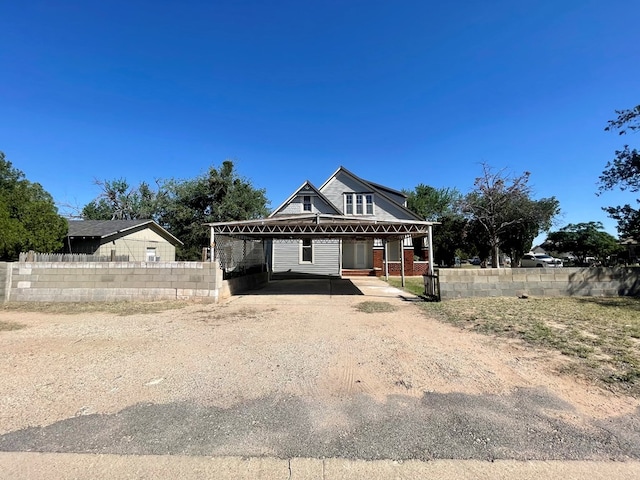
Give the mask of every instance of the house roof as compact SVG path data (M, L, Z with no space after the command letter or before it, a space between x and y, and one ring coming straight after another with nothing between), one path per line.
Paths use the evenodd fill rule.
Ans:
M323 184L320 188L321 190L334 178L341 172L346 174L366 186L374 192L396 205L411 217L421 221L425 220L389 196L388 193L392 193L406 198L406 195L398 191L385 186L370 182L354 174L344 167L340 166Z
M401 191L396 190L391 188L377 183L362 179L363 180L370 185L376 188L376 189L388 192L404 198L408 198L406 194Z
M69 227L67 236L71 238L80 237L106 238L121 233L147 226L155 230L167 239L170 243L177 244L184 244L169 232L154 221L149 219L143 219L139 220L68 220Z
M341 213L339 209L323 194L309 181L307 180L291 195L279 206L268 216L273 217L274 216L302 191L307 187L325 202L329 206L334 210L337 215Z

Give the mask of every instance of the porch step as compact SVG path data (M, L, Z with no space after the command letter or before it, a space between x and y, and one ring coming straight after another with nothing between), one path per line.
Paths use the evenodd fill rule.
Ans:
M343 269L342 271L342 275L343 277L354 276L376 276L376 273L374 269Z

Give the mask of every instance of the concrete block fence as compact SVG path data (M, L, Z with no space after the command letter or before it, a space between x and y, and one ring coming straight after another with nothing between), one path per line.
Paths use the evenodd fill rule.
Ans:
M52 302L158 300L165 299L195 299L204 301L215 302L232 293L233 285L229 286L223 282L221 271L216 263L200 262L91 262L83 263L43 262L25 263L0 263L0 301L29 301Z
M9 289L9 280L8 263L4 262L0 262L0 304L6 301L7 297L7 293Z
M635 267L621 268L600 268L586 267L584 268L561 268L557 269L541 268L465 269L439 269L441 299L445 300L449 299L473 297L511 296L525 295L550 297L558 296L640 296L640 268Z

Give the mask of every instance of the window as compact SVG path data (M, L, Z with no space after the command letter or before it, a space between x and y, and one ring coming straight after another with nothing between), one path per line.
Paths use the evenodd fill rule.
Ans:
M157 261L156 252L156 248L152 247L147 247L146 250L146 261L149 262Z
M344 193L344 209L345 215L374 215L374 195L369 193ZM355 204L355 210L354 207L354 202Z
M402 243L401 241L390 241L387 246L388 260L392 262L396 262L401 261Z
M311 239L303 239L301 246L301 263L313 263L313 248Z
M373 215L373 195L368 193L365 197L366 205L366 214L369 215Z
M307 212L311 212L312 211L311 196L303 196L303 211Z

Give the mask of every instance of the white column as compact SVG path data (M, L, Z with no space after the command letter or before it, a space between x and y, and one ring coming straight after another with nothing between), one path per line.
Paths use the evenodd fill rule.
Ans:
M343 260L343 240L339 238L339 266L338 264L339 270L339 274L340 278L342 278Z
M388 241L385 237L385 239L383 239L384 251L384 266L385 278L387 281L389 277L388 264Z
M431 275L435 274L434 273L433 262L434 262L433 251L433 243L432 239L433 231L433 226L429 224L428 229L428 262L429 260L428 273Z
M402 287L405 287L405 269L404 248L404 239L402 242L398 242L399 244L400 251L401 271L401 283Z
M215 253L215 235L213 226L210 226L210 262L214 262L216 260L214 259Z

